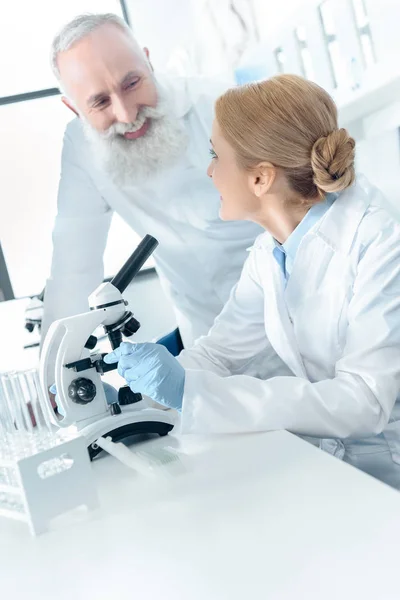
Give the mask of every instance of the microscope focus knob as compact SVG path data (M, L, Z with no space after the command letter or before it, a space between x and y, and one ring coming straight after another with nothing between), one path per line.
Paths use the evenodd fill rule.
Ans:
M95 398L96 394L96 387L94 383L89 379L81 377L72 381L68 388L68 394L72 401L78 404L86 404L91 402Z

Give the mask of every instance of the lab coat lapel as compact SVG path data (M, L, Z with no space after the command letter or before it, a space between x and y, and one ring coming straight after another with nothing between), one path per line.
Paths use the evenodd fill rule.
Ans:
M272 285L266 285L265 310L265 319L267 336L278 355L282 358L296 376L308 378L299 350L287 306L298 303L298 296L306 280L309 291L318 290L325 276L327 263L334 252L348 253L351 247L360 222L370 202L368 195L360 185L356 184L341 194L330 209L313 230L306 234L299 247L288 284L285 291L280 270L272 255L273 245L267 238L262 239L263 252L267 253L269 260L264 261L270 270L270 276L266 275L266 281L272 281Z
M273 259L272 254L270 256L270 266L272 277L272 286L266 295L265 304L265 316L266 330L268 338L277 353L288 366L296 376L307 378L306 372L297 344L292 323L288 312L284 295L284 291L282 275L278 266Z

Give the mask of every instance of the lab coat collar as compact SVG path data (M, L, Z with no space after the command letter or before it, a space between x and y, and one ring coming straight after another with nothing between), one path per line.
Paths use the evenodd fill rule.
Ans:
M194 100L191 96L189 88L189 82L188 78L176 77L173 78L162 75L157 77L157 81L162 90L165 92L170 100L174 114L178 119L183 118L191 109L194 103Z
M299 246L303 238L327 212L337 197L337 194L328 194L324 200L312 206L308 211L302 220L282 245L281 247L286 257L285 266L286 278L290 276L297 252ZM276 257L276 250L273 251Z
M334 250L339 250L347 253L350 251L358 226L371 202L371 198L375 195L374 190L362 176L361 178L362 186L358 181L349 188L339 194L329 209L315 225L305 234L303 239L310 235L316 235L320 237ZM255 240L254 249L263 248L272 252L275 246L275 242L272 236L268 232L264 232Z
M349 188L339 194L338 197L324 217L318 222L312 232L324 240L334 251L338 250L346 254L350 252L351 247L359 225L371 202L371 193L356 182Z
M268 334L270 342L277 353L288 366L296 377L300 377L307 378L306 370L301 356L298 347L291 318L285 301L284 294L283 279L278 265L271 262L271 273L273 284L269 291L269 301L267 307L266 322L276 323L280 321L282 328L275 327L270 329Z

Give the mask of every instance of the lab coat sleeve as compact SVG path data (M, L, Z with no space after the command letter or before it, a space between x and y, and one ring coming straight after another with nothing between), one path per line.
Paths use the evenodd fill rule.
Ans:
M186 433L226 433L252 431L288 430L294 433L319 437L347 438L352 437L366 437L380 433L387 423L400 389L400 250L398 225L393 225L391 231L380 231L360 256L352 297L348 309L348 326L345 347L336 365L334 378L313 383L300 377L280 376L264 381L244 375L235 375L223 378L220 373L202 370L202 364L186 371L182 420L182 430ZM223 339L217 351L223 356ZM240 331L237 326L233 331L235 335ZM238 335L237 344L242 344Z
M111 220L112 212L95 186L85 166L85 159L79 137L76 141L76 122L72 122L67 128L65 135L62 154L61 175L58 196L58 210L53 232L53 252L50 278L46 282L44 305L44 316L42 328L42 342L50 325L54 320L88 310L88 296L103 280L103 256Z
M277 356L273 350L266 336L263 317L264 311L264 294L261 286L258 282L253 252L251 252L245 263L239 282L232 289L229 300L216 320L208 335L198 339L193 347L182 352L179 356L179 361L188 371L188 380L195 378L202 380L201 370L211 372L220 377L225 377L235 374L244 372L259 376ZM200 370L196 376L193 370Z

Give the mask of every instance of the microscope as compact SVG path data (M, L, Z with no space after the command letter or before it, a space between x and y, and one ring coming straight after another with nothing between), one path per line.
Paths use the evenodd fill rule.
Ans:
M127 386L121 387L115 402L111 404L107 402L101 378L104 373L117 368L115 364L109 365L104 362L105 353L96 352L97 339L93 334L98 327L102 326L113 350L121 344L123 336L130 337L139 330L140 324L133 315L122 295L135 276L158 245L158 240L147 234L121 269L110 282L102 283L89 297L89 312L61 319L52 324L44 341L40 365L40 381L48 415L52 423L58 427L76 426L80 434L86 438L90 456L94 458L101 450L96 441L107 436L116 443L137 433L167 435L175 425L175 415L170 411L147 407L140 394L135 393ZM55 382L57 390L57 403L59 415L54 414L49 396L49 386ZM49 372L55 364L54 374L49 381Z

